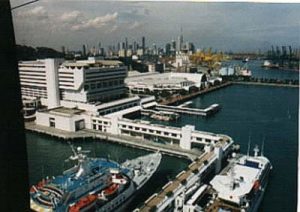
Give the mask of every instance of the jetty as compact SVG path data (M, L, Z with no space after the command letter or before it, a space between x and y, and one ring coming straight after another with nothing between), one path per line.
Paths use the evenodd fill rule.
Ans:
M227 82L223 83L219 85L214 86L207 88L204 89L187 95L181 96L182 95L178 96L172 97L169 99L164 100L159 103L162 105L171 105L177 103L182 103L192 99L200 95L208 93L234 84L230 81Z
M220 110L220 105L218 104L212 104L212 105L204 109L192 108L185 107L179 106L160 105L157 105L156 108L157 109L162 111L178 113L185 114L195 115L202 116L206 116L211 115L215 113Z
M109 133L99 132L100 131L86 129L75 132L68 132L50 127L48 127L37 125L33 122L29 122L25 124L25 129L32 132L44 134L53 137L58 138L64 141L72 141L76 142L76 140L83 139L99 139L99 142L104 141L112 142L131 147L145 150L150 151L159 151L163 153L171 156L175 156L180 158L184 158L192 161L198 157L202 153L197 150L185 150L175 145L168 144L164 144L144 139L130 136L122 135L114 135Z

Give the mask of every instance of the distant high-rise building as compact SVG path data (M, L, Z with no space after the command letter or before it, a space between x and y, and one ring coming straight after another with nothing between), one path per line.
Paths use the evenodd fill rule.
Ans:
M171 50L174 51L176 50L176 42L177 41L173 40L171 42Z
M177 46L176 50L179 51L183 50L183 40L182 27L181 30L180 36L178 36L177 42Z
M64 55L66 53L65 48L65 46L63 46L62 45L61 50Z
M143 55L145 52L145 37L143 35L142 39L142 43Z
M83 56L86 56L86 45L83 45L83 49L82 52Z
M165 47L165 52L168 57L171 53L171 44L169 43L167 43Z
M128 47L128 40L126 36L125 41L125 48L127 51Z

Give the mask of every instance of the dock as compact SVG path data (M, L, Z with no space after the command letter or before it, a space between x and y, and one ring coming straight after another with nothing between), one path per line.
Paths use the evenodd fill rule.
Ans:
M220 110L220 105L218 104L214 104L204 109L192 108L176 106L162 105L158 105L157 104L156 109L163 111L178 113L185 114L203 116L207 116L211 115L215 113Z
M154 142L152 141L125 135L115 135L94 130L85 129L75 132L68 132L54 128L41 126L37 125L33 122L25 123L25 129L29 131L43 134L60 139L67 141L75 141L78 139L89 139L87 138L95 139L99 139L100 141L104 141L116 143L127 146L131 147L145 150L150 151L159 151L163 153L168 155L186 159L190 160L194 160L201 154L199 151L191 150L184 150L178 146L169 144L170 145Z
M250 82L242 81L235 81L231 82L234 84L247 85L252 85L267 86L283 87L296 88L300 89L299 88L299 85L291 84L275 83L258 82L248 81Z
M212 166L217 158L213 152L206 152L203 154L192 163L189 165L187 170L180 173L176 176L176 178L165 185L160 192L156 193L146 200L144 204L141 208L134 210L141 212L160 211L164 211L175 199L175 198L187 188L191 187L195 183L205 176L202 175L207 174L207 170Z
M229 86L233 84L232 82L228 81L229 82L222 83L222 84L207 88L204 89L197 92L192 93L187 95L182 96L178 96L170 98L171 99L164 100L161 102L159 103L162 105L171 105L177 103L183 103L196 97L200 95L208 93L222 88L225 87Z

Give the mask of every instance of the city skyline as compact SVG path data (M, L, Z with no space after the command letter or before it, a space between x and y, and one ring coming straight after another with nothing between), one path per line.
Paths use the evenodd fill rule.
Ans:
M61 50L61 45L70 50L81 50L83 44L93 47L100 43L105 47L116 45L127 38L129 43L137 42L142 43L142 37L146 36L146 46L151 47L154 42L158 47L163 47L172 40L177 40L182 27L185 41L193 42L197 48L211 48L223 51L246 51L267 50L273 45L290 45L298 47L299 43L299 31L300 25L297 21L300 17L297 12L300 5L290 4L265 4L243 3L205 3L133 2L103 2L91 1L85 2L71 1L41 1L14 11L13 15L16 38L18 45L45 46ZM11 1L12 7L24 2L20 0Z

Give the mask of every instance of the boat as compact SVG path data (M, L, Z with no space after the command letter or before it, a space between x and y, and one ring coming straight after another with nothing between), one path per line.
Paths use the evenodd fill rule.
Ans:
M270 161L262 154L258 156L259 150L258 146L255 146L254 151L254 156L244 155L234 155L229 164L220 174L215 176L210 182L212 193L214 197L209 205L204 211L226 211L253 212L257 211L261 202L268 183L268 177L272 168Z
M243 59L242 62L245 63L249 62L249 57L247 57Z
M160 163L162 156L160 152L157 152L136 158L121 164L106 158L91 158L86 155L90 152L85 151L80 147L75 148L71 146L73 154L66 160L78 162L74 166L66 170L59 176L43 179L38 183L30 188L30 206L33 211L81 212L86 211L122 211L134 196L151 177L156 171Z
M257 146L254 149L254 156L233 153L231 158L229 159L228 164L219 174L214 176L210 182L206 184L197 183L184 193L175 204L176 211L203 212L256 212L258 209L261 202L268 183L268 177L272 168L270 161L262 153L258 156L259 150Z
M263 68L278 69L279 69L279 64L278 63L274 63L268 60L265 60L263 64L262 65Z

